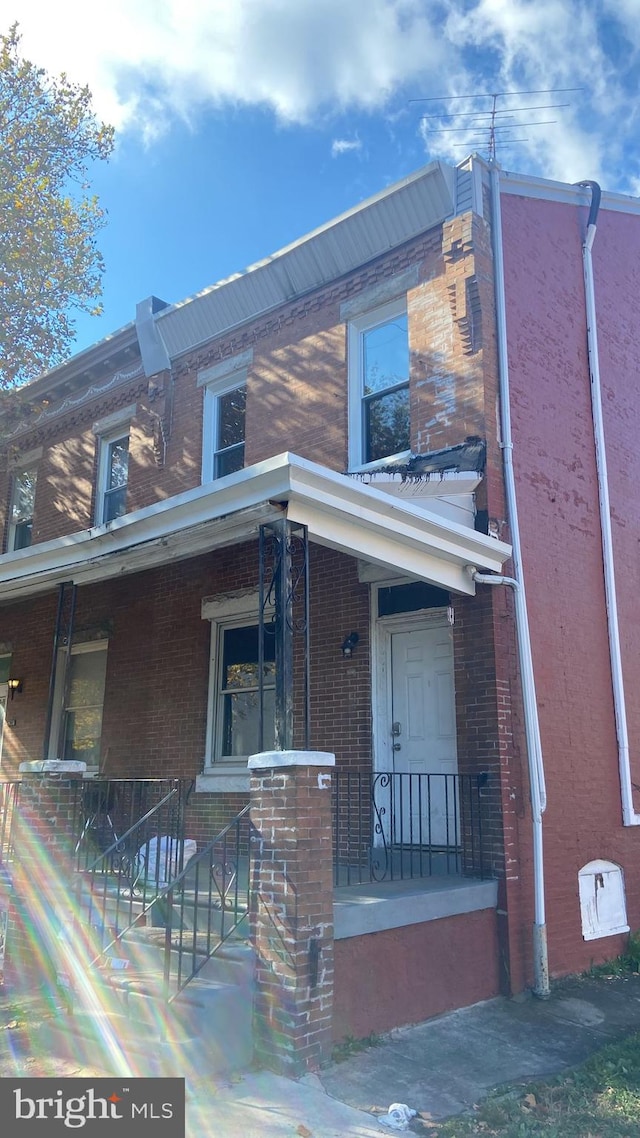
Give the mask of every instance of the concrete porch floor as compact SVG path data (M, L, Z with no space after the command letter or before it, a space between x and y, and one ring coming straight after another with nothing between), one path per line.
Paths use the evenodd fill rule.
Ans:
M468 878L435 876L338 887L334 891L334 936L338 939L391 929L495 907L497 903L497 881Z

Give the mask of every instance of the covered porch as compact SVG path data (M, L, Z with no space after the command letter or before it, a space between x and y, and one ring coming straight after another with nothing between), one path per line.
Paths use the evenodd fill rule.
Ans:
M321 792L327 777L312 765L323 758L312 753L291 759L283 753L282 767L268 775L268 792L261 774L252 780L251 803L210 842L197 848L187 836L191 785L175 780L88 780L58 772L26 773L21 783L1 784L0 857L4 886L0 909L11 918L7 947L12 965L25 968L55 968L56 984L74 1010L81 1011L87 992L102 988L135 1019L148 1000L158 999L169 1008L195 987L191 1002L210 980L241 974L252 989L250 961L263 962L269 976L275 959L290 963L299 986L309 969L311 992L321 984L332 997L331 1038L370 1035L496 994L499 986L496 924L497 882L441 872L422 878L398 868L395 876L331 888L331 812L319 812L310 801L299 814L299 785ZM221 1070L241 1055L209 1026L200 1040L220 1049ZM325 977L330 955L335 957L335 981L328 986ZM303 767L290 774L289 762L311 763L311 780ZM296 816L300 831L292 845L288 820ZM269 834L268 848L255 842L259 833ZM301 916L307 905L312 916L309 928ZM320 916L323 904L332 918L329 924ZM300 941L302 971L293 945ZM7 944L7 920L5 915L2 948ZM334 849L333 878L340 872Z
M405 485L398 475L348 477L286 454L107 524L3 557L0 600L6 612L27 602L55 624L46 699L42 653L38 680L22 667L17 637L13 669L25 676L24 690L10 707L42 722L40 745L11 746L20 733L5 732L2 774L17 777L19 764L86 758L68 726L74 711L65 696L74 662L98 659L89 649L105 645L104 716L85 776L195 779L191 802L193 836L201 842L244 804L249 787L246 754L271 747L331 750L337 757L333 802L336 885L447 874L491 876L494 868L485 815L497 788L483 751L465 753L455 742L468 713L458 694L454 666L468 671L473 649L455 607L478 606L472 570L498 571L510 547L474 530L471 493L481 474L436 475ZM255 661L233 664L235 628L255 621ZM426 712L417 686L439 694ZM204 655L203 623L211 624L210 661ZM194 731L206 711L206 738ZM418 721L440 721L435 734ZM137 638L132 619L143 613ZM169 701L169 715L161 720L163 701Z
M502 854L497 726L484 709L497 703L487 632L491 627L490 600L476 596L473 571L498 572L511 550L473 527L470 480L429 479L404 498L398 478L390 491L285 454L103 526L4 557L0 587L12 673L24 681L11 703L2 759L4 778L24 778L18 789L4 787L6 819L12 793L38 798L64 786L65 868L92 907L99 897L98 956L124 938L162 938L166 975L195 976L237 930L240 937L260 891L249 876L252 831L247 812L249 797L259 814L278 781L251 777L246 756L258 752L336 755L332 770L305 776L310 798L290 798L290 841L309 843L309 874L317 873L313 853L321 832L329 918L317 928L336 926L336 960L354 992L353 951L371 953L371 975L382 975L389 962L389 937L405 960L447 939L463 956L467 922L482 927L487 959L495 922L495 880ZM104 699L93 762L81 758L85 737L72 725L96 723L95 701L67 699L74 657L92 659L98 644L104 656ZM304 951L314 977L313 958L325 935L312 933ZM167 840L152 865L139 852L161 837ZM187 841L196 844L195 860L186 863ZM316 790L331 786L312 812ZM278 955L270 940L263 952ZM41 817L54 816L41 802ZM250 643L255 656L240 655Z

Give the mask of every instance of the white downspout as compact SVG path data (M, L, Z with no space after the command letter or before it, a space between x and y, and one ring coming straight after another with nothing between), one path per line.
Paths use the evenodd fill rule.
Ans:
M516 625L522 688L533 828L534 918L533 934L534 994L543 999L550 995L545 901L542 816L546 807L546 792L524 578L517 507L511 426L505 295L499 171L494 165L491 170L493 214L493 237L498 353L500 411L505 491L514 569L514 577L495 577L474 572L474 579L480 583L505 585L513 587L516 613Z
M616 728L623 822L625 826L640 825L640 815L634 810L630 764L629 743L620 641L611 519L599 360L592 252L601 192L597 182L585 181L577 184L591 190L591 206L585 239L582 245L592 412L594 434L599 503L611 674Z

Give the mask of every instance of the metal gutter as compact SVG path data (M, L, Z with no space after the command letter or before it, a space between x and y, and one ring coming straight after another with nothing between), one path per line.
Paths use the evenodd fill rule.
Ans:
M513 547L514 577L486 578L476 574L476 580L488 584L507 585L513 588L516 608L516 626L523 698L531 802L533 837L534 910L533 944L534 966L534 993L542 999L550 995L545 902L542 816L546 808L546 793L536 694L519 527L515 478L513 467L513 446L511 426L506 306L500 198L501 188L501 175L495 165L491 170L493 218L494 266L498 344L501 440L507 512Z
M582 248L585 291L585 303L592 414L597 475L607 622L614 711L615 716L623 823L626 827L640 825L640 815L635 811L630 766L630 752L619 625L608 472L600 371L592 249L596 234L596 224L601 201L601 191L597 182L586 181L578 184L589 192L591 199L587 229Z
M501 189L502 193L564 203L574 206L590 206L590 197L584 183L571 184L545 179L536 176L516 173L501 170L500 175ZM640 198L609 191L602 192L601 208L616 212L640 215Z

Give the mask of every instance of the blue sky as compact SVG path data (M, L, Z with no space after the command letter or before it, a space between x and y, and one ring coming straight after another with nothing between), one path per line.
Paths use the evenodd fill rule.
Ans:
M102 318L77 317L77 351L133 319L136 302L151 294L176 302L251 264L436 157L457 162L473 149L486 152L485 119L423 120L422 115L488 108L488 101L465 98L483 92L581 88L562 95L500 98L498 109L538 107L550 102L570 104L558 110L515 114L512 135L528 141L502 147L497 156L506 168L569 181L594 177L606 188L640 195L638 76L640 72L640 0L117 0L98 8L81 0L0 0L0 28L19 20L24 54L54 74L63 70L92 89L97 114L117 127L117 149L110 163L94 170L94 186L109 217L99 241L106 261ZM427 128L481 125L480 133L426 133ZM518 121L556 119L546 126L516 129ZM412 100L466 96L451 103Z

